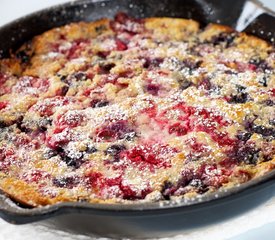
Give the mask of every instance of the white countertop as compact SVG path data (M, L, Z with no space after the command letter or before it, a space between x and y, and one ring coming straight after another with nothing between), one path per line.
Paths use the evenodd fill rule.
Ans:
M272 196L268 201L264 202L255 208L242 215L233 217L225 221L213 225L207 226L190 231L185 231L180 235L168 239L171 240L184 240L209 239L252 240L264 239L267 240L275 240L275 231L275 186L270 189ZM73 235L70 233L54 230L42 225L32 224L17 226L9 224L0 219L0 240L52 240L87 240L92 238L90 237L81 235ZM69 0L45 0L41 1L37 0L0 0L0 26L8 22L32 12L59 3L67 2ZM261 0L264 4L274 10L275 10L275 0Z

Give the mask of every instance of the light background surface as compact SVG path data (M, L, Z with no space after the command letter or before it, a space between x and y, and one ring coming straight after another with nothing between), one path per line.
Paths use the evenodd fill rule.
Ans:
M220 240L224 239L237 240L259 240L257 239L271 240L275 240L275 187L271 190L273 193L273 197L266 202L254 209L247 212L241 216L237 216L223 222L201 228L187 232L183 232L182 235L176 236L165 240L209 240L215 239ZM64 232L53 230L41 225L31 224L20 226L15 226L7 223L0 219L0 240L78 240L99 239L103 240L103 238L93 238L85 236L74 235ZM43 8L61 3L67 2L69 0L0 0L0 26L20 17L37 10L43 9ZM275 11L275 0L261 0L265 5Z

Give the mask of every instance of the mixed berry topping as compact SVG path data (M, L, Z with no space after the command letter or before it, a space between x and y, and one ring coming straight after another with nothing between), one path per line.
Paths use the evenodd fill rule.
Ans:
M83 201L108 203L134 201L154 201L190 198L228 188L261 176L275 167L275 128L274 47L263 41L214 24L200 29L197 22L189 20L164 18L136 19L124 13L118 13L113 20L102 20L91 23L73 23L44 33L23 46L9 59L0 59L0 188L25 204L36 206L65 201ZM27 187L36 193L37 199L30 201L20 192Z

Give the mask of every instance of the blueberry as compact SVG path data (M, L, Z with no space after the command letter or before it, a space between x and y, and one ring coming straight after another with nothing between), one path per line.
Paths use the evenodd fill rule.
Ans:
M200 61L194 61L187 59L186 59L182 61L182 66L183 68L187 68L192 72L194 70L195 70L200 67L203 61L199 60Z
M80 158L73 158L66 156L63 158L62 157L62 161L64 161L67 165L68 166L78 168L80 167L82 163L82 159Z
M126 133L125 132L124 139L128 141L132 141L137 135L135 131L130 132Z
M143 67L148 69L148 68L152 69L150 68L155 68L160 66L160 64L165 60L162 58L154 58L152 59L148 58L143 59L145 60L144 65L143 63Z
M233 148L233 150L229 155L229 157L235 160L236 162L241 163L243 162L247 164L251 164L256 165L258 160L259 156L260 149L255 148L254 146L248 145L239 144Z
M196 188L198 193L201 194L202 194L208 191L209 189L207 185L205 185L201 179L192 179L189 184L191 186Z
M249 62L249 63L254 65L258 68L257 69L263 72L266 70L270 70L272 69L265 60L258 57L254 57L250 59Z
M48 150L44 152L44 157L47 159L49 159L58 155L58 152L56 150L48 149Z
M72 76L72 78L76 79L76 81L85 81L86 79L86 74L82 72L76 72L78 73L74 73Z
M193 187L197 187L197 188L203 185L203 184L202 180L198 179L194 179L190 181L189 185Z
M72 167L79 168L83 162L83 156L84 156L83 152L78 152L72 155L65 151L61 148L59 148L55 150L56 155L59 155L62 161L66 163L67 165Z
M252 133L250 132L241 132L237 134L237 138L240 140L245 142L249 140L252 135Z
M86 151L85 152L89 154L94 153L98 151L94 146L90 145L88 145Z
M90 106L93 108L97 108L101 107L108 106L109 102L106 100L95 99L91 101Z
M260 134L265 137L271 137L275 138L275 129L273 128L266 127L261 125L255 125L252 127L252 131L258 134Z
M106 64L100 64L99 67L99 74L109 74L111 69L116 66L115 65L114 63L108 63Z
M225 46L225 48L231 47L233 44L235 37L236 39L237 34L235 32L231 33L222 32L222 33L218 34L220 35L213 36L211 40L210 41L214 46L222 44L226 45Z
M78 182L76 178L74 177L64 177L60 178L54 178L52 181L53 185L57 187L64 188L70 188L70 189L74 187Z
M60 79L61 81L67 84L69 83L68 80L67 76L68 77L69 76L63 75L57 74L57 75Z
M259 82L263 87L267 87L268 86L267 83L267 77L266 76L262 76L264 77L260 79Z
M52 119L46 118L42 118L42 119L38 121L37 126L38 126L38 130L42 131L43 132L47 131L48 127L52 125Z
M192 86L192 82L188 81L190 80L184 79L179 79L178 82L180 86L180 89L183 90L184 90L188 88L191 86Z
M236 95L232 95L230 101L229 99L229 103L246 103L249 99L249 95L245 91L246 88L242 86L238 85L236 85L237 90L237 94Z
M266 100L263 102L261 102L267 106L275 106L275 102L269 99L267 100Z
M111 145L111 146L107 148L105 153L112 156L116 156L122 151L126 149L127 148L123 145Z
M165 200L170 200L170 196L175 192L176 188L173 183L169 181L165 181L162 187L161 192Z
M23 116L21 116L21 117L17 119L16 124L17 128L22 132L26 133L31 132L29 131L31 130L26 127L24 122L23 121Z
M108 106L109 102L105 100L102 100L100 101L95 104L95 108L100 108L101 107Z
M5 121L1 121L0 119L0 128L4 128L8 126L6 122Z
M154 96L157 96L159 91L160 91L160 86L158 84L148 83L149 84L145 85L144 90L150 94Z

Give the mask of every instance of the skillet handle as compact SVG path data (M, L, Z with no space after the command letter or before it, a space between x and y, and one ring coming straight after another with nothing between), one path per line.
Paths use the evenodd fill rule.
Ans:
M275 25L273 24L275 20L275 12L263 6L263 4L256 0L250 0L245 3L245 4L242 12L239 18L237 23L236 28L239 31L244 31L247 33L255 35L260 38L264 39L272 43L274 43L275 39Z
M46 207L40 208L23 208L25 207L19 205L14 202L7 196L1 191L0 192L0 217L6 221L13 224L23 224L30 223L41 220L49 218L49 217L58 215L62 213L63 212L65 212L66 208L64 209L57 206Z

